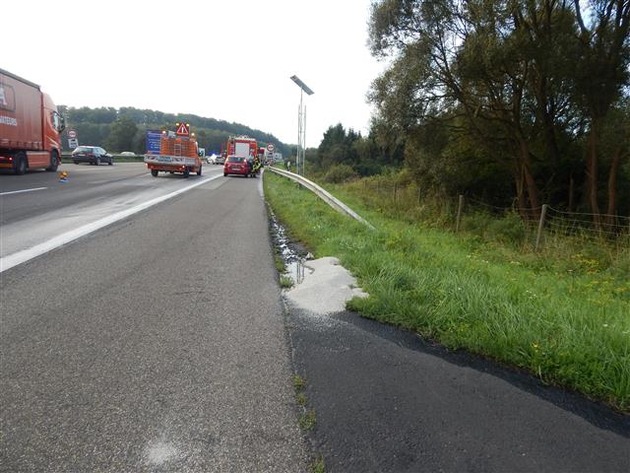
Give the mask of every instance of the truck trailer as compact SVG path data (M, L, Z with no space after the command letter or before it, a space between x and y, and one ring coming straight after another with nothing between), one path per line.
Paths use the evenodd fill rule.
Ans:
M183 123L177 123L175 132L166 130L161 132L159 139L159 146L156 139L150 137L156 132L147 132L147 152L145 155L144 160L153 177L157 177L159 172L178 173L182 173L184 177L189 177L190 173L194 172L198 175L202 175L202 161L199 155L199 149L198 144L194 135L190 133L190 125Z
M25 174L28 169L44 168L48 171L56 171L61 161L61 145L60 134L65 128L64 118L60 115L54 103L49 95L41 91L40 86L0 68L0 169L10 169L17 175Z

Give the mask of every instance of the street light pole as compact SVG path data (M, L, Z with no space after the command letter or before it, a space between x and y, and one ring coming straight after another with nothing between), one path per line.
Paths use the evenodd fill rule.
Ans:
M296 172L300 175L300 160L302 164L302 176L305 172L304 164L305 166L305 154L306 118L306 109L303 105L303 93L306 92L308 96L314 93L308 86L295 75L290 77L300 88L300 103L298 111L298 144L296 160Z

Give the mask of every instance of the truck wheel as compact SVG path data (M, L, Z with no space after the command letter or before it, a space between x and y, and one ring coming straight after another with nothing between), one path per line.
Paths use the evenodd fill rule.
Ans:
M14 157L14 173L17 175L22 175L26 173L27 167L27 162L25 154L22 152L18 152Z
M156 170L151 170L151 174L153 177L157 177L158 175L158 171Z
M50 166L46 168L46 171L51 172L56 172L58 168L59 162L58 153L55 149L51 153L51 155Z
M200 176L202 175L202 167L200 164L198 171L197 170L197 175Z
M183 171L183 176L184 178L188 178L190 175L190 171L188 168Z

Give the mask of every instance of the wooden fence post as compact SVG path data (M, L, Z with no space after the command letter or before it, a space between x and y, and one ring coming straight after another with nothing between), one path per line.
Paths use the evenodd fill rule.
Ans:
M459 195L459 201L457 214L456 221L456 233L459 232L461 217L461 215L463 207L463 203L464 199L463 195Z
M538 251L543 230L546 213L548 206L547 204L543 204L540 217L537 234L535 246L535 251Z

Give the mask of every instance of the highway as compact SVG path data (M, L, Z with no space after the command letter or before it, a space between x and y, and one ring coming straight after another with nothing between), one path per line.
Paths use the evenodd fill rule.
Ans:
M284 293L279 289L260 178L223 177L221 167L206 165L202 176L161 175L154 179L141 163L118 163L112 166L63 165L70 175L65 183L54 173L32 172L22 176L0 175L0 472L307 472L313 457L321 456L327 472L510 472L627 473L630 469L630 418L566 390L544 385L534 377L463 352L453 352L414 334L368 320L329 303L341 287L336 272L328 282L321 277L321 261L306 263L306 283ZM304 380L305 407L296 405L293 381L295 373ZM314 414L313 429L305 432L298 427L299 416L308 411Z
M0 472L114 472L305 471L304 439L298 427L282 307L268 233L267 216L260 190L260 179L224 178L219 167L206 166L203 176L162 175L153 179L141 163L110 166L63 166L70 172L68 181L62 184L54 173L30 173L24 176L0 175L3 257L37 245L189 186L198 186L1 272L0 390L1 424Z

